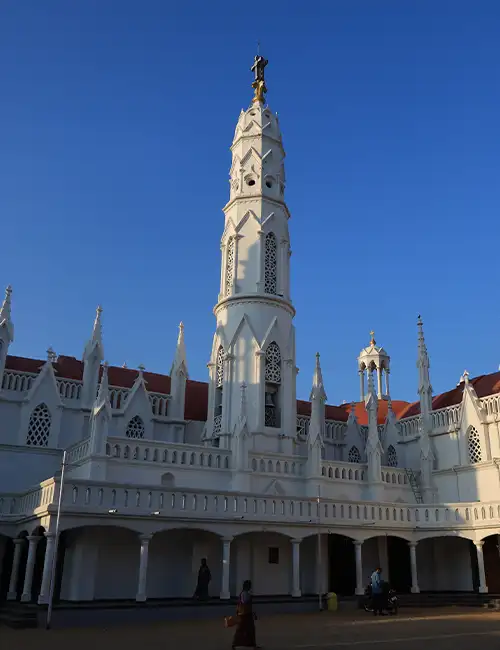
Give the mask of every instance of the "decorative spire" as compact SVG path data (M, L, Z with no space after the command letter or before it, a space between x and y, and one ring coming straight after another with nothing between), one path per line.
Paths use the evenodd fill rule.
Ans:
M370 333L370 338L371 336L370 342L370 346L374 347L376 345L376 341L374 338L375 333L374 330L371 330Z
M99 387L99 390L96 402L97 402L97 405L101 405L109 399L109 391L108 368L108 363L106 360L103 365L103 370L101 379Z
M10 285L5 289L5 297L0 308L0 328L5 327L7 335L7 343L9 344L13 342L14 338L14 327L11 318L11 299L12 289ZM0 368L0 373L2 372Z
M261 103L265 103L265 93L268 91L265 83L264 72L265 68L268 64L268 61L258 53L255 57L253 66L251 67L251 71L254 72L254 81L251 86L254 90L254 97L252 101Z
M314 372L313 377L312 388L310 396L310 400L320 399L324 402L326 401L327 397L324 387L321 365L320 364L320 356L319 351L316 355L316 359Z
M51 363L55 363L57 360L57 355L53 349L52 347L49 347L47 351L47 361Z
M466 370L465 369L460 380L460 383L464 382L462 383L468 384L469 382L469 372Z
M187 378L188 375L187 360L185 344L184 333L184 326L182 320L179 325L179 330L177 342L175 355L171 370L171 375L172 375L182 369Z
M146 369L144 365L142 364L141 363L138 367L139 373L139 378L141 379L143 378L143 374Z
M420 410L424 427L427 431L431 425L430 414L432 410L432 387L430 381L430 363L425 341L423 327L423 322L420 314L417 321L418 335L418 349L417 366L419 373L419 382L418 393L420 397Z
M0 309L0 325L5 321L10 321L11 313L11 300L12 288L9 284L5 291L5 297L3 301L2 305Z
M104 358L103 357L102 324L101 320L102 307L98 306L96 310L96 315L92 331L92 335L86 346L85 345L84 358L89 357L95 349L96 347L100 347L100 359Z

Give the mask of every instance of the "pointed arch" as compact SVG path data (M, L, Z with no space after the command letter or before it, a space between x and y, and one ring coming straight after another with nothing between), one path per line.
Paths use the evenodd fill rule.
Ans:
M272 427L280 427L279 407L280 397L280 390L282 379L282 359L280 349L276 341L271 341L267 347L265 354L265 407L264 416L265 426Z
M272 341L267 347L265 355L265 380L270 383L277 384L281 384L281 351L276 341Z
M221 433L222 425L223 393L224 379L224 373L225 353L224 348L221 344L217 351L216 359L215 378L215 393L214 412L213 435L216 436Z
M226 250L225 277L225 295L227 296L231 295L233 287L234 279L235 255L235 237L231 236L228 240Z
M361 461L361 456L358 448L354 445L350 448L350 449L348 453L348 462L355 463L360 463Z
M278 247L276 235L271 231L266 234L265 239L264 262L264 289L266 294L277 294L278 280L277 276L278 268Z
M143 420L138 415L134 415L129 422L126 429L126 437L136 439L143 439L145 432L145 428Z
M467 432L467 446L469 463L472 464L480 463L482 460L482 452L480 436L478 432L475 427L471 426Z
M221 344L217 352L216 361L216 388L223 388L224 376L224 355L225 357L224 349Z
M387 466L392 467L397 467L398 465L398 459L396 450L394 446L390 444L387 450Z
M48 446L49 439L52 420L52 416L48 407L45 403L42 402L33 409L30 417L28 431L26 439L26 445L31 446Z

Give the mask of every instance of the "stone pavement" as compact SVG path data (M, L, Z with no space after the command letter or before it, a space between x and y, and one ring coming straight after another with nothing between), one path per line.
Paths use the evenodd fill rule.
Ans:
M378 617L358 611L354 612L323 613L274 616L257 621L258 642L267 650L305 650L347 648L366 650L373 647L377 650L416 650L425 645L426 650L468 650L480 644L493 649L500 648L500 612L473 609L454 608L448 609L415 611L404 609L398 617ZM0 648L22 648L35 647L39 650L98 650L106 645L124 650L166 650L189 650L196 648L204 650L219 650L231 647L232 631L224 629L222 621L205 620L108 627L52 630L12 630L0 627Z

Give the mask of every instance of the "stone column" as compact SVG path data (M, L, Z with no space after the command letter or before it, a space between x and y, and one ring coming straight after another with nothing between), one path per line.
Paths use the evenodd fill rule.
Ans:
M220 599L229 599L230 597L229 581L230 575L230 545L233 538L224 538L223 541L222 575L222 587L220 595Z
M377 393L378 399L382 399L383 392L382 389L382 370L379 366L377 369Z
M45 535L47 541L44 562L41 587L38 599L38 604L47 604L49 599L49 595L51 583L53 564L56 561L54 556L55 548L55 533L51 532L47 532Z
M356 576L356 586L355 595L360 596L364 595L363 577L362 554L362 547L363 541L353 540L355 548L355 554Z
M479 593L488 593L488 588L486 582L483 551L483 541L479 541L474 543L476 547L477 557L478 562L479 584Z
M152 536L148 535L141 535L140 538L141 545L140 552L140 561L137 592L136 597L136 602L144 602L147 598L147 572L148 566L149 544Z
M364 401L365 394L364 379L364 370L359 370L360 386L360 401Z
M32 588L33 574L36 558L36 553L37 545L40 539L40 536L28 536L27 539L29 543L28 554L23 590L21 597L21 602L30 602L32 598L31 592Z
M292 584L292 597L301 597L300 578L300 546L301 540L297 539L291 539L292 547L292 577L293 575Z
M7 600L16 600L17 596L17 587L19 572L19 568L24 540L24 539L13 539L14 547L14 553L8 594L7 595Z
M420 591L418 583L418 578L417 565L416 552L417 542L409 542L410 553L411 573L411 582L412 580L411 589L411 593L419 593Z

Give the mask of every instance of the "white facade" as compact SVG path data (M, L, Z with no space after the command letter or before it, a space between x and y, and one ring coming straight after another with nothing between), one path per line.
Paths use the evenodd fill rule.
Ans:
M240 115L233 140L229 198L221 241L221 275L208 384L189 380L184 330L181 324L170 377L106 365L99 308L81 361L49 351L45 362L7 355L14 336L10 287L0 310L0 555L0 588L12 599L47 601L55 552L55 518L61 483L60 470L63 450L67 451L55 591L60 599L78 601L97 599L191 597L201 557L207 558L213 577L210 594L226 598L237 593L243 579L252 578L255 593L300 595L326 589L359 594L375 566L380 565L398 590L500 590L500 562L496 546L500 528L500 372L472 380L465 372L457 388L433 399L422 321L418 321L418 403L391 402L389 354L372 339L358 356L361 402L339 407L329 407L317 354L309 403L297 401L294 316L290 287L290 240L285 192L284 152L278 119L263 101L263 63L254 100Z

